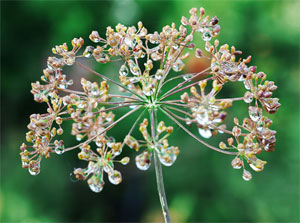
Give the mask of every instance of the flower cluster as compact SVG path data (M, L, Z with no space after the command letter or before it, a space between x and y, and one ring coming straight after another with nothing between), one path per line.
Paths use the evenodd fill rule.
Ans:
M21 144L21 158L23 167L28 169L33 176L40 172L40 164L43 157L49 158L51 153L61 154L75 149L80 150L77 158L89 162L85 168L78 168L73 171L76 179L87 180L92 191L101 192L104 185L103 175L107 172L109 181L113 184L119 184L122 180L121 173L114 168L114 163L128 164L129 156L115 161L126 146L140 152L135 158L136 166L143 171L149 169L153 156L155 160L155 168L160 168L160 164L167 166L173 165L179 153L179 147L169 145L167 138L173 131L173 127L165 125L164 121L157 122L166 117L203 145L218 152L234 156L231 165L237 169L244 168L243 177L246 181L251 179L251 174L246 168L246 162L255 171L262 171L266 163L257 157L263 151L274 151L276 139L276 131L269 129L272 122L264 113L274 114L280 106L279 99L272 96L277 87L272 81L268 81L265 73L256 71L257 67L249 65L252 56L240 59L242 52L226 44L220 46L217 38L213 43L209 42L221 32L217 17L204 16L206 10L191 8L189 18L183 16L179 28L174 23L164 26L160 32L149 33L142 23L129 27L119 24L114 27L107 27L105 36L100 36L97 31L92 31L89 37L93 44L85 46L83 38L73 38L71 51L66 43L54 47L52 51L55 55L48 58L47 65L41 77L43 84L38 81L32 84L32 93L36 102L46 103L48 107L45 114L34 114L30 116L29 131L26 135L27 143ZM66 75L63 70L65 66L77 66L99 77L99 83L82 78L80 90L71 89L73 82L70 74ZM129 132L124 134L124 139L119 142L108 136L107 132L133 113L141 113L129 128ZM115 80L84 65L84 60L93 60L101 64L114 63L119 77ZM198 73L184 73L185 62L191 56L209 58L211 65ZM248 114L241 123L233 115L233 129L227 129L227 111L228 107L233 107L237 103L248 106ZM243 82L242 88L246 92L234 98L226 98L218 96L228 83ZM64 133L63 122L72 122L71 135L75 135L78 144L66 148L61 138ZM218 148L202 140L201 137L206 138L216 137L220 132L228 136L226 143L221 141ZM204 52L193 44L196 32L200 34L205 46ZM134 136L133 131L138 124L142 137ZM112 94L109 84L117 85L118 94ZM121 115L117 111L121 108L127 108L127 113ZM190 129L194 124L200 132L195 134ZM182 80L170 88L174 80ZM149 118L145 117L145 111L149 111ZM165 116L158 118L158 112Z
M144 151L140 154L136 156L136 166L142 170L146 170L150 167L152 154L154 150L158 155L160 161L163 165L167 166L171 166L175 161L179 153L179 147L169 146L167 138L173 131L173 126L166 127L163 121L159 122L157 126L155 137L152 137L149 133L147 129L148 124L148 120L144 118L144 121L140 125L139 129L143 136L144 140L137 141L133 136L127 135L125 139L125 142L129 147L139 151L140 148L145 147Z

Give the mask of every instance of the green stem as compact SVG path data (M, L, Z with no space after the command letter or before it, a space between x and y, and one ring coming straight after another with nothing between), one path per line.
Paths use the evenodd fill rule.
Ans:
M157 187L161 205L162 210L165 223L171 223L171 220L168 208L168 206L165 192L163 180L163 175L161 163L158 156L158 152L155 150L153 151L155 170L157 183ZM156 108L152 108L150 111L151 127L151 133L154 146L155 144L156 146L156 140L157 120L157 112Z

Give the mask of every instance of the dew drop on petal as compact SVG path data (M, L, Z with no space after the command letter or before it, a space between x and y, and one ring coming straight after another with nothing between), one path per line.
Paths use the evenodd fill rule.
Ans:
M262 109L258 107L250 106L249 107L249 115L251 119L255 122L259 121L261 119L262 115Z
M123 64L120 68L119 72L120 76L127 76L129 72L129 71L126 65Z
M200 135L205 138L210 138L212 135L212 133L210 129L205 129L199 128L198 130Z
M111 172L110 172L108 176L109 180L111 183L116 185L120 183L121 183L122 179L121 173L119 171L115 170Z

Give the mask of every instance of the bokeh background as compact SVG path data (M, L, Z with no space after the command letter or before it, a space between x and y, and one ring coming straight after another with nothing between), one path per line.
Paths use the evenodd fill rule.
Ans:
M269 162L262 173L253 173L253 178L249 183L241 179L242 171L232 169L230 164L232 157L216 153L205 148L177 128L170 141L181 148L181 152L173 167L164 167L165 187L173 222L299 222L299 20L299 1L295 0L276 1L148 1L120 0L111 1L1 1L1 173L0 222L162 222L160 205L156 189L154 169L144 172L136 169L133 161L127 167L117 166L124 176L122 184L118 186L111 185L107 180L104 190L98 194L91 192L85 182L73 182L69 175L73 168L85 165L77 160L77 155L75 151L60 156L53 154L51 158L43 161L40 175L34 177L21 167L19 147L25 139L26 126L32 113L44 112L46 106L34 102L30 90L30 83L38 80L53 46L71 41L75 37L82 37L89 43L88 36L93 29L104 35L106 26L115 26L118 22L128 25L135 25L140 19L150 32L161 29L164 25L174 22L179 26L181 15L188 16L188 10L192 7L205 7L207 15L217 15L220 20L221 32L219 38L221 43L228 43L243 51L245 56L252 55L252 64L258 66L258 70L262 70L279 86L275 94L279 98L282 106L276 114L271 116L274 121L272 128L277 131L276 152L262 154L262 158ZM124 132L134 119L133 117L121 123L118 129L111 132L120 140ZM236 104L230 112L239 115L245 114L245 104ZM241 85L227 90L229 96L242 95ZM116 73L111 66L97 66L102 71ZM66 142L72 144L75 138L66 136ZM134 153L128 149L125 153L134 158ZM199 38L194 41L204 47ZM212 139L211 143L217 143L216 139ZM70 70L76 75L77 70Z

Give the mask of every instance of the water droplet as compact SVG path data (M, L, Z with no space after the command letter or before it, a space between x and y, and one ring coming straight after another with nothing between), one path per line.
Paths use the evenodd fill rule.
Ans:
M64 58L64 63L69 66L73 65L75 62L75 56L73 55L68 55L68 56Z
M137 66L139 65L137 65L133 62L129 64L130 70L133 75L139 75L140 73L140 68Z
M185 81L189 79L191 79L189 81L189 83L192 79L191 78L194 76L191 74L187 74L183 76L183 78Z
M158 155L161 163L166 166L171 166L175 162L177 157L174 153L174 151L172 151L172 147L169 147L165 149L161 149L161 151Z
M64 153L64 145L62 140L58 141L55 141L55 150L56 154L60 155Z
M250 163L249 165L254 171L259 172L263 170L264 166L263 165L259 166L254 165L256 164Z
M244 86L246 90L250 90L250 85L246 79L243 83L244 83Z
M251 92L247 91L247 93L246 91L243 98L246 103L251 103L253 99L253 94Z
M83 56L87 58L91 58L94 48L95 47L89 46L88 45L83 53Z
M114 137L112 137L112 136L108 138L107 141L107 145L110 149L116 141Z
M251 119L255 122L259 121L261 119L262 115L262 109L257 107L249 106L249 115Z
M121 162L120 160L121 164L126 165L129 163L130 159L129 157L126 157L122 158Z
M143 89L143 93L147 96L151 96L153 93L151 86L147 86L146 88L144 85Z
M212 37L211 33L209 32L204 32L202 36L202 39L205 41L210 41Z
M102 191L104 186L104 181L100 180L95 176L92 176L88 181L89 186L92 191L98 193Z
M178 59L173 65L172 67L175 72L177 72L181 71L184 67L185 66L183 62L181 61L183 60Z
M158 69L155 75L155 78L158 80L160 80L163 76L164 73L162 69Z
M79 134L76 135L76 140L79 141L81 141L83 139L83 135Z
M33 164L35 165L31 165L28 169L29 173L34 176L38 175L40 172L40 168L39 164Z
M200 135L205 138L210 138L212 135L212 133L210 129L205 129L199 128L198 130Z
M147 153L143 153L137 156L136 157L135 162L136 160L136 165L138 169L146 171L144 170L147 170L150 166L151 162L149 158L150 158L150 154L146 152Z
M117 185L117 184L121 183L122 179L121 173L119 171L115 170L111 172L110 172L108 177L110 182L113 184Z
M231 163L231 164L234 169L240 169L242 166L242 162L240 158L238 157L237 157L233 159Z
M135 45L133 40L129 39L131 38L126 37L124 40L124 43L131 48L134 48L134 44Z
M76 182L80 180L78 179L77 179L75 174L73 173L75 172L72 172L68 175L70 175L70 179L72 182Z
M246 182L247 181L251 180L252 176L250 172L244 169L243 172L243 178Z
M120 68L119 72L120 76L127 76L129 72L129 71L126 65L123 64Z
M209 122L209 117L207 112L201 112L203 113L198 113L196 116L196 120L199 124L203 126L208 124Z

